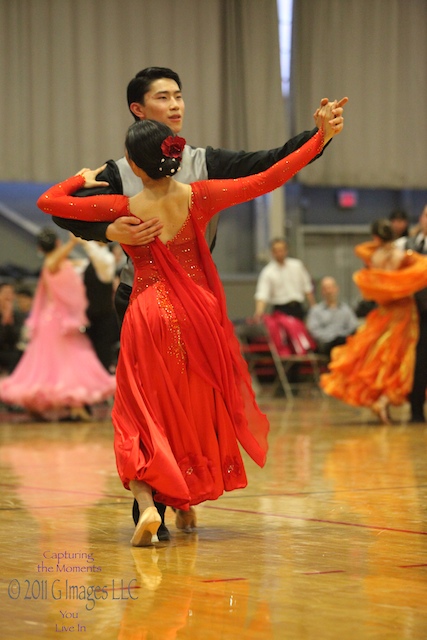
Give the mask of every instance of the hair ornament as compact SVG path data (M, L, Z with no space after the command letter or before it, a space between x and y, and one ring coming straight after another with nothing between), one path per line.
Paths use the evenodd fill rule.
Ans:
M182 153L186 143L185 139L181 137L177 136L173 136L169 135L162 143L161 146L161 150L164 156L171 158L178 158L180 161L182 158Z

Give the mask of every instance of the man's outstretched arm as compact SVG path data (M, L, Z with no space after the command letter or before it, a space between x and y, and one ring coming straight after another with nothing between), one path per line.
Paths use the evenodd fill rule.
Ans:
M345 97L338 101L331 102L326 98L322 99L313 116L316 127L310 131L305 131L292 138L282 146L274 149L254 152L238 151L231 151L223 149L214 149L210 146L206 150L206 159L209 178L219 179L226 178L237 178L254 174L265 170L280 160L289 155L309 140L322 126L322 120L327 112L333 116L329 121L328 133L325 139L325 146L330 143L331 139L341 132L344 126L343 109L349 98ZM323 151L313 160L319 159Z

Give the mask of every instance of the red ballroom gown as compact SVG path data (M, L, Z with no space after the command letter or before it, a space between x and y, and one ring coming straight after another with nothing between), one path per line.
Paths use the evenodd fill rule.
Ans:
M204 231L210 219L221 210L268 192L282 185L321 152L324 134L320 131L300 148L263 173L239 179L202 181L191 184L192 198L186 221L173 239L164 244L158 238L145 247L123 246L134 263L135 273L132 293L121 331L121 346L116 375L117 387L112 417L115 432L114 443L118 472L126 489L134 478L152 486L157 501L181 509L219 497L223 492L245 487L247 480L238 442L259 467L266 463L268 422L256 404L246 363L242 358L232 325L227 317L224 291L204 237ZM131 215L128 197L121 195L99 195L80 198L69 196L84 185L84 177L75 176L50 189L39 198L38 205L45 212L56 216L92 221L112 221L121 216Z

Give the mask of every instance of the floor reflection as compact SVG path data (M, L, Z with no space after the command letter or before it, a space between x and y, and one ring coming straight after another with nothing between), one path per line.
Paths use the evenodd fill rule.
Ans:
M129 601L121 623L119 636L120 640L151 638L162 638L166 640L172 640L176 638L198 638L198 629L203 628L203 638L215 638L234 639L238 637L261 637L267 640L273 638L270 624L269 607L268 602L252 598L249 580L235 580L204 578L197 571L198 535L194 535L180 537L179 543L152 550L133 549L131 553L140 579L141 592L137 601ZM175 593L172 602L170 593Z
M85 424L12 422L0 428L1 541L0 614L1 635L8 640L55 639L59 633L80 633L93 640L219 640L284 640L334 640L343 636L351 640L409 640L427 637L427 555L427 465L426 460L427 428L399 423L385 427L340 404L317 398L297 398L290 406L283 398L264 402L272 424L268 462L262 470L248 460L249 487L198 507L198 532L190 535L177 531L172 510L166 510L172 540L152 548L135 549L130 546L133 524L131 516L132 497L119 482L114 459L111 424L107 421Z

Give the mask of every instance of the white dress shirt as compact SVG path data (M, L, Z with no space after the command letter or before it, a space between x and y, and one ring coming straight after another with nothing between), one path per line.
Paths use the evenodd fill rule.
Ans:
M280 264L275 260L270 261L261 271L259 275L255 296L255 300L260 300L273 305L282 305L294 301L302 303L305 301L305 296L313 291L313 286L311 278L301 260L293 258L286 257L284 263Z
M111 283L114 279L116 269L116 265L114 256L111 252L106 244L99 243L95 241L83 241L81 242L88 257L83 258L77 262L76 269L82 275L91 261L99 280L104 283Z

